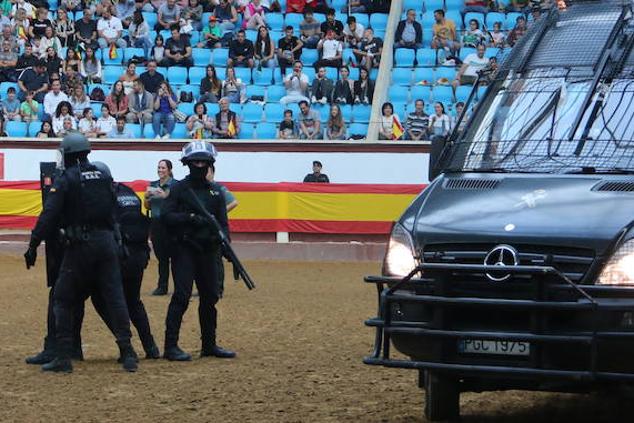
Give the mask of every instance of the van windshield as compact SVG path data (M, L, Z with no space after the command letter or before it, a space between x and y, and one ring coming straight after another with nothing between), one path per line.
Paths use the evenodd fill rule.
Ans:
M585 101L592 86L592 73L580 72L574 73L563 69L533 70L520 77L515 76L512 71L504 79L494 82L488 95L478 107L468 129L454 144L447 171L483 171L549 173L572 173L590 169L594 172L634 172L634 79L624 77L600 82L592 95L590 103ZM579 115L581 119L575 133L571 134Z

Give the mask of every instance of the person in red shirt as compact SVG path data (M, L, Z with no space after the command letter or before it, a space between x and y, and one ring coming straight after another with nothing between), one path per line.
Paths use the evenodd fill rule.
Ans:
M286 5L286 13L303 13L306 6L306 0L287 0Z
M465 13L469 12L484 13L486 14L488 10L487 4L487 0L465 0L464 5L465 3L464 11Z

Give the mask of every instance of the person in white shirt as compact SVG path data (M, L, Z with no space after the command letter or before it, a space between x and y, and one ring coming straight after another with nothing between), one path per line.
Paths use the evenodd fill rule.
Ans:
M317 49L321 51L321 58L314 63L314 66L316 73L320 67L334 67L338 68L342 66L342 60L343 44L335 38L335 31L329 30L326 35L326 37L318 42Z
M44 109L44 120L51 120L56 111L59 104L63 101L69 101L68 97L65 93L61 91L61 84L59 80L54 80L51 85L51 89L45 96L43 101Z
M480 44L477 49L477 53L472 53L466 56L460 69L456 75L456 77L452 84L454 89L461 85L473 85L476 81L478 77L478 72L486 67L489 63L489 59L485 57L486 47L482 44Z
M295 61L292 72L284 78L284 84L286 88L286 95L280 99L280 104L285 105L291 103L298 103L301 101L311 102L307 96L307 91L309 83L307 75L302 72L303 66L300 61Z
M345 26L343 30L344 39L347 47L352 48L356 48L361 41L363 37L365 28L364 26L356 22L356 18L354 16L350 15L347 20L347 24Z
M435 113L430 117L429 122L429 133L434 136L447 136L449 133L452 125L451 120L447 114L445 113L445 109L443 103L437 102L435 105Z
M92 108L88 107L83 110L83 116L78 125L78 130L87 137L92 138L97 137L97 128L96 123L94 119L93 112Z
M52 119L52 126L54 133L59 134L63 131L64 127L64 121L67 119L71 119L71 125L72 129L77 129L77 123L72 113L72 108L71 104L67 101L63 101L59 103L56 109L54 117Z
M122 35L123 28L121 20L115 16L112 15L112 6L108 7L104 7L103 16L97 23L98 41L100 48L105 49L114 44L120 48L126 48L127 44Z
M110 115L110 110L107 104L103 104L101 111L101 117L97 119L96 126L96 133L98 137L104 137L108 135L116 126L116 121L114 117Z

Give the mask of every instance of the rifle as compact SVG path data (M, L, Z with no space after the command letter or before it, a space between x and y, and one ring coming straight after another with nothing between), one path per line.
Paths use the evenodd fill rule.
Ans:
M250 276L240 261L232 247L230 242L216 218L216 217L207 211L204 206L191 188L188 188L187 191L193 199L197 209L205 218L209 220L217 232L222 244L223 251L226 257L233 265L233 270L234 280L238 281L241 277L248 289L251 290L255 288L255 284Z

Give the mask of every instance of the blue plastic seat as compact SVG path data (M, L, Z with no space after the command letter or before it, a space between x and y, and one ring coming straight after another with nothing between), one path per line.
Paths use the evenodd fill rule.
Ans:
M360 123L353 123L348 126L348 130L347 131L349 136L354 135L367 135L368 129L368 124Z
M268 122L281 122L283 118L285 108L279 103L267 103L264 108L265 120ZM296 116L294 113L294 119Z
M154 28L158 22L158 17L157 13L151 12L142 12L142 14L144 19L147 23L150 29Z
M178 104L178 110L179 110L184 113L188 117L194 113L194 103L185 103L183 102Z
M101 109L103 105L102 103L92 102L91 105L91 109L92 107L94 117L97 118L101 117Z
M139 139L143 138L143 132L142 127L140 124L128 123L126 125L126 129L128 129L132 135L133 138L138 139Z
M222 80L226 79L226 67L215 67L217 78L218 76L218 79L222 81Z
M11 87L15 88L17 94L18 91L19 93L18 85L17 83L11 82L4 82L0 83L0 96L2 99L6 98L8 89Z
M250 83L252 78L251 73L251 69L247 67L248 68L240 67L236 67L235 69L234 67L235 73L237 78L242 80L243 83L248 84Z
M437 82L440 78L445 78L450 81L450 82L454 80L456 76L456 69L453 67L439 67L435 69L434 74L434 81Z
M477 92L477 99L480 100L483 98L487 89L487 87L485 86L480 86L482 87L478 87Z
M188 132L185 123L176 123L174 130L170 136L170 138L175 139L185 139L189 138Z
M354 16L357 22L358 23L364 26L364 28L368 28L370 25L370 19L368 14L362 13L354 13L350 16ZM343 22L345 25L345 19Z
M347 0L331 0L331 7L335 9L337 11L341 10L345 7L347 6Z
M462 29L463 23L463 18L461 12L457 10L449 10L451 11L447 11L445 15L446 19L450 20L454 22L458 31Z
M399 101L404 102L408 101L408 91L402 87L400 86L394 85L389 88L388 94L388 98L392 101Z
M430 102L431 96L431 87L418 85L411 88L411 102L413 103L417 100L422 100L426 103Z
M525 15L519 12L511 12L506 14L506 18L504 22L505 26L505 29L510 30L514 28L516 24L517 18L521 17L525 17Z
M102 57L104 65L108 66L109 65L121 65L123 62L123 56L124 58L123 50L119 48L116 48L116 57L113 59L110 58L110 50L108 49L103 49L101 50L102 54Z
M145 55L143 50L144 49L140 48L129 47L124 50L124 63L126 63L135 56L141 57L145 57Z
M416 68L414 71L414 83L419 83L423 81L427 81L427 84L432 84L434 81L433 69L428 67L424 67L426 68Z
M455 93L456 101L459 102L461 101L465 103L471 93L473 88L474 87L466 85L464 86L458 86L456 89Z
M187 68L181 67L170 67L167 72L167 79L171 85L182 85L187 83L188 72Z
M344 48L344 49L342 53L342 60L344 64L348 63L350 60L355 61L356 61L356 59L354 55L353 50L352 48Z
M205 103L205 105L207 109L207 113L208 115L213 117L214 116L219 112L219 104L217 103Z
M280 13L267 13L266 16L266 21L267 23L270 27L272 31L282 31L284 28L284 16Z
M327 67L325 68L326 72L326 76L334 82L337 81L338 77L338 69L336 68L331 67Z
M254 138L263 139L277 139L277 124L270 122L265 122L259 124L255 126Z
M464 60L469 54L476 53L477 51L475 48L463 47L460 49L460 53L459 56L461 61L465 61Z
M194 46L200 41L201 37L201 33L198 31L193 31L189 34L189 38L190 44L192 47Z
M428 48L417 49L416 54L417 66L435 66L437 57L436 50Z
M105 83L110 85L117 81L124 71L121 66L103 66L103 80ZM105 96L110 93L104 90Z
M353 119L353 106L351 105L340 105L341 112L345 122L351 122Z
M206 68L204 67L195 67L197 66L189 68L189 83L193 85L200 85L201 81L206 75Z
M500 50L499 48L491 47L490 47L486 49L485 53L485 57L490 58L495 57L499 54Z
M76 11L74 12L73 13L73 18L75 21L80 20L83 16L83 11Z
M253 43L255 43L257 38L257 31L255 30L247 30L245 31L246 39L249 40Z
M5 131L9 137L15 137L26 138L28 134L28 126L26 122L10 121L5 122Z
M204 48L192 48L192 58L195 66L205 66L211 63L212 57L212 50Z
M360 71L358 67L351 67L353 68L349 68L350 73L349 75L349 79L355 80L355 81L359 79L359 77Z
M253 103L248 103L243 105L241 115L243 122L249 122L258 123L262 121L263 109L261 105Z
M410 68L394 68L391 73L392 80L392 84L399 85L407 86L411 85L412 81L412 72Z
M246 94L249 99L254 96L260 96L264 98L265 98L266 94L266 89L264 86L256 85L248 85L246 88Z
M420 0L404 0L403 5L403 11L405 12L410 9L414 9L417 13L421 13L423 10L423 2Z
M451 86L437 86L433 88L432 95L434 103L435 102L449 103L453 103L453 96L454 98L453 89Z
M147 139L151 139L155 138L156 134L154 132L153 128L151 124L145 124L143 128L143 137Z
M464 16L464 24L466 29L467 27L468 29L470 20L474 19L478 21L479 23L479 27L482 29L485 23L485 18L484 14L476 12L466 12Z
M289 25L296 29L296 32L300 31L299 30L300 22L303 21L303 15L298 13L289 13L285 15L285 26L289 26Z
M318 112L320 116L320 121L325 124L327 122L330 110L330 106L328 105L323 105L319 103L316 103L311 105L311 109ZM293 116L294 118L298 115L294 113Z
M310 66L314 63L319 59L319 55L317 50L313 49L308 49L304 48L303 50L302 48L302 53L300 59L305 66Z
M240 122L239 129L237 136L238 139L253 139L254 133L254 124L252 123L244 122Z
M435 23L435 19L433 11L431 11L423 14L421 20L421 24L425 30L427 28L431 30L432 30L432 27Z
M371 105L354 105L352 108L352 120L356 123L368 123L370 119L371 113Z
M165 44L170 37L171 39L171 31L169 30L163 30L159 31L159 33L163 38L165 42Z
M222 67L226 67L228 59L228 49L224 48L218 48L213 50L212 61L213 65L216 66Z
M433 30L431 27L424 27L423 30L423 47L427 48L431 48L431 43L434 35Z
M456 11L460 12L462 9L464 5L464 0L445 0L445 7L447 11Z
M195 85L187 84L185 85L179 86L179 90L175 90L177 93L178 98L180 98L180 93L183 92L189 92L193 93L194 97L194 102L196 102L197 97L198 99L200 89L199 85Z
M506 19L506 17L504 13L496 12L489 12L486 16L486 24L487 28L489 31L493 31L494 24L497 22L500 22L502 30L504 28L504 24Z
M270 86L267 90L266 98L267 102L272 102L270 103L278 102L282 97L286 95L286 91L284 87L280 86Z
M413 67L414 65L415 54L414 50L401 48L396 50L394 59L396 67Z
M35 137L40 130L41 128L42 122L40 121L33 121L28 124L27 132L28 130L28 136L31 137Z
M377 30L381 29L385 30L387 24L388 18L388 14L382 13L373 13L370 17L369 23L371 28Z
M433 13L433 11L440 9L444 9L444 0L424 0L424 4L425 10L428 13Z
M261 70L257 70L257 69L253 71L253 78L254 84L264 86L268 86L272 85L273 81L273 69L269 68L262 68Z

